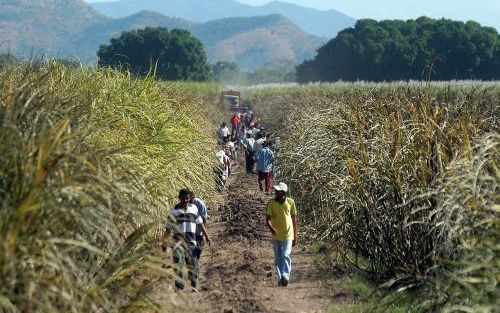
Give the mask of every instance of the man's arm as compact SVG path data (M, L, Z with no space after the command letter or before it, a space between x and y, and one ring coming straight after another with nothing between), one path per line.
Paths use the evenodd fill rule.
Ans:
M162 240L161 241L161 247L163 252L166 252L167 250L168 244L168 240L171 235L172 231L171 228L167 227L166 227L164 235Z
M173 222L172 217L170 214L165 225L165 230L161 245L162 251L167 251L168 240L172 234L173 230Z
M274 228L271 221L271 217L270 215L266 215L266 224L273 235L277 235L277 231L276 228Z
M200 225L205 239L209 246L211 245L211 240L207 232L205 225L205 223L201 223Z
M293 230L294 238L292 244L292 246L295 246L297 243L298 238L297 225L297 220L296 215L294 215L290 218L292 218Z
M202 218L203 220L202 226L203 225L205 229L205 230L209 230L208 229L207 219L206 218Z

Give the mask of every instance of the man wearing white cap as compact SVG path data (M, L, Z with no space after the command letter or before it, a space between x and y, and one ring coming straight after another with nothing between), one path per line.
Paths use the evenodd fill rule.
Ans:
M272 234L273 244L275 259L275 263L278 279L278 286L287 287L290 278L291 268L291 260L290 255L292 248L297 242L297 210L295 205L295 201L291 198L287 197L288 187L285 183L281 182L274 187L275 197L267 202L266 223Z

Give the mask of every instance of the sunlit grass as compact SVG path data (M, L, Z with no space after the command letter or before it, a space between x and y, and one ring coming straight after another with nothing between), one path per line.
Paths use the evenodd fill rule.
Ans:
M188 92L192 86L183 87L166 83L160 83L151 78L140 79L115 71L84 68L69 68L54 62L48 61L3 68L0 74L0 268L0 312L56 311L60 312L105 312L137 307L159 309L149 298L149 288L136 278L148 269L168 279L170 274L161 268L162 260L154 257L156 239L161 235L169 207L175 203L178 190L185 187L192 188L209 203L216 204L218 200L213 175L215 141L211 134L212 126L204 117L217 107L199 109L203 105L197 94Z
M448 86L423 83L419 86L391 85L315 85L260 89L252 94L252 105L274 133L278 178L287 182L301 209L301 218L318 240L329 241L343 247L346 262L371 275L371 279L389 291L387 301L404 296L407 291L426 291L417 307L423 310L456 309L492 311L499 306L492 292L497 283L498 259L493 225L498 225L498 212L495 198L498 190L498 122L500 98L497 85L488 84Z

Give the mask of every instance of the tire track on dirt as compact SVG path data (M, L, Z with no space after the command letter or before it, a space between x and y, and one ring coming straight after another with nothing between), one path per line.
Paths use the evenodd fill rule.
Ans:
M207 299L211 304L212 308L219 308L218 312L264 312L265 308L261 303L257 295L258 291L259 279L265 275L264 266L254 250L255 247L260 246L265 237L266 230L263 224L264 218L263 208L265 204L265 200L254 187L256 176L243 173L235 173L228 186L227 203L218 217L219 221L215 252L212 261L207 266L204 283L211 286ZM241 165L235 169L242 169Z

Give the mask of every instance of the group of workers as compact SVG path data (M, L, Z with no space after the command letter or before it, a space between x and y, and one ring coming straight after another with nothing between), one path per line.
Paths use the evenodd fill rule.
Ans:
M231 174L231 168L236 160L238 151L244 151L246 172L249 174L253 174L257 173L259 189L267 193L271 193L274 153L271 149L271 142L269 135L261 125L258 117L250 111L245 113L235 113L231 119L231 132L224 121L217 132L218 137L218 141L221 146L220 150L215 154L224 170L218 172L223 190L225 183Z
M288 196L288 186L282 182L272 187L272 182L274 155L271 146L270 137L259 124L259 119L250 111L243 113L235 113L231 119L231 130L227 127L226 123L222 123L217 132L218 140L221 148L216 154L221 167L215 172L224 190L226 181L231 175L231 169L237 159L238 150L243 150L245 154L245 166L247 174L255 174L255 167L257 171L259 189L269 195L274 189L274 197L268 201L266 211L266 224L273 237L274 260L278 282L278 286L287 287L290 278L291 266L291 260L290 256L292 248L297 242L297 211L294 200ZM182 270L184 263L188 269L188 277L191 283L192 291L197 291L197 283L200 257L205 243L210 245L211 241L207 231L207 209L203 201L195 196L193 192L187 189L182 189L179 193L179 201L171 210L167 224L166 235L173 235L173 262L175 266L175 289L179 291L184 289Z

